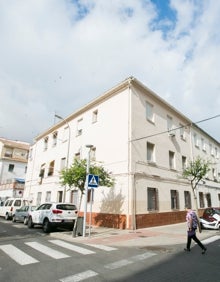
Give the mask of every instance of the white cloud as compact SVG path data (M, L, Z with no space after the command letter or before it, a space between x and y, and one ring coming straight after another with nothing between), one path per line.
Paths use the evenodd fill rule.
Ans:
M171 1L171 8L175 9L176 17L175 22L171 23L171 19L162 20L158 19L158 11L153 3L147 0L122 0L118 1L86 0L77 1L63 0L19 0L0 1L0 34L1 38L0 53L0 85L1 101L0 124L0 136L25 141L31 141L38 134L53 124L55 111L64 117L131 75L133 75L192 120L196 121L219 114L220 107L218 70L220 66L219 52L220 35L218 31L220 7L218 1L179 0ZM219 140L220 135L216 129L220 119L214 119L204 124L205 129Z

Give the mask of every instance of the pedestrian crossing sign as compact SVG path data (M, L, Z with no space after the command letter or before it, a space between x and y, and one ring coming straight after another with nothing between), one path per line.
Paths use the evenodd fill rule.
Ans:
M91 188L97 188L98 186L99 180L99 176L97 175L89 174L88 177L88 187Z

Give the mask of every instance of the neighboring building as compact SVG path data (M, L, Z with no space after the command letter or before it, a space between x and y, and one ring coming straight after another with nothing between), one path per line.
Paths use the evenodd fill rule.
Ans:
M0 138L0 201L10 197L23 197L24 186L28 159L28 155L30 144L25 142L9 140L8 139Z
M189 182L182 178L182 171L189 161L199 155L203 158L211 160L212 166L205 182L199 184L198 194L199 208L203 209L210 205L219 206L220 194L219 143L173 107L133 77L130 77L80 109L36 137L35 142L31 148L28 163L25 191L25 196L33 200L35 205L47 201L62 201L65 189L59 183L59 173L61 169L71 164L74 158L87 158L88 153L87 144L92 144L91 155L91 161L101 164L110 172L115 179L115 184L114 188L99 187L95 190L92 205L92 224L112 227L133 229L165 224L177 223L185 220L185 204L189 202L193 205L193 196ZM78 205L79 194L75 189L66 192L65 199ZM88 196L88 201L92 200Z

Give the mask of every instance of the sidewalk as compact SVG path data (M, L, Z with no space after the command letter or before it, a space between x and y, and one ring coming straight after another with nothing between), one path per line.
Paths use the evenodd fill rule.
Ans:
M86 237L81 236L73 237L71 232L59 232L51 233L50 236L74 242L89 244L109 245L116 246L127 246L125 247L134 246L138 247L155 246L166 246L171 245L186 244L186 223L180 223L178 224L169 225L133 230L122 230L110 228L98 227L91 227L90 236L89 235L89 229L86 229ZM220 234L219 230L202 230L202 233L197 232L197 237L201 240L203 240Z

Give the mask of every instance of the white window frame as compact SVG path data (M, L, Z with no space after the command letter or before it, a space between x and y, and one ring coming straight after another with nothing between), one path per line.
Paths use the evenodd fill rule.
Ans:
M155 122L155 118L154 111L154 109L153 111L154 107L151 103L147 102L146 103L146 119L151 122L153 123Z

